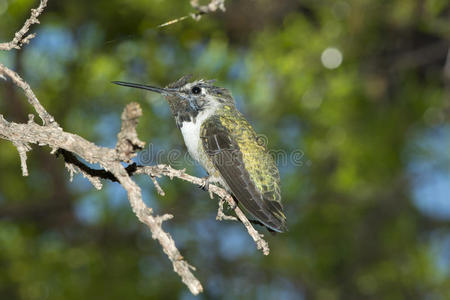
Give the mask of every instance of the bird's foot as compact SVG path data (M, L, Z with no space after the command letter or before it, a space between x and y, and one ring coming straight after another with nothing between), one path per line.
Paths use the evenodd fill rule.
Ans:
M209 191L210 178L209 174L208 176L206 176L202 178L203 182L199 187L200 188L205 191Z

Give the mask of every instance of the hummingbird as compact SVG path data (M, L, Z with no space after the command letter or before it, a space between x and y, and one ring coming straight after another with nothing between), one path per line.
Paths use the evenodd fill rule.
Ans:
M117 81L113 81L114 84L156 92L164 96L168 102L177 126L181 132L189 154L205 169L208 174L204 179L203 187L207 189L210 183L218 183L228 191L236 201L241 206L256 219L256 223L264 225L271 231L280 232L287 231L286 219L281 201L280 179L278 169L272 157L263 143L247 120L236 108L234 99L229 90L214 85L215 80L201 80L190 81L193 75L187 75L163 88L148 85Z

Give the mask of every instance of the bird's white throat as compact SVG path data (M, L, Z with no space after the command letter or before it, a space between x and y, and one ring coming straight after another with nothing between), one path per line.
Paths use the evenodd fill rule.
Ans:
M191 157L195 159L198 162L202 164L200 157L200 130L201 126L205 120L209 118L215 112L215 108L210 108L199 112L195 119L188 121L183 121L182 125L180 129L184 139L185 144Z

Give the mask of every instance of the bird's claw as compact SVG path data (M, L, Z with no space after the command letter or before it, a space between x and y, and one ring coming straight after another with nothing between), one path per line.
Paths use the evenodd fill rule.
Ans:
M209 184L210 178L211 177L207 176L203 178L202 177L203 183L198 187L205 191L209 191Z

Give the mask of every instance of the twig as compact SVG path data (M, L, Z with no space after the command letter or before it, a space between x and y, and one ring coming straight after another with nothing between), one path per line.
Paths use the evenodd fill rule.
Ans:
M151 176L149 176L151 179L159 195L164 196L165 196L165 192L164 191L159 184L156 178L157 177Z
M224 213L223 211L224 207L225 199L221 198L219 201L218 214L217 212L216 220L235 220L236 222L237 218L233 216L229 216Z
M4 43L0 43L0 50L5 50L7 51L13 49L20 49L24 44L28 44L31 39L35 37L35 34L30 34L24 37L24 35L28 32L31 25L34 24L39 23L38 17L44 10L47 5L48 0L41 0L39 6L35 9L31 9L31 14L22 27L17 33L16 31L14 38L9 42Z
M175 19L169 21L164 23L157 26L159 28L165 27L169 25L171 25L175 23L177 23L186 19L190 17L188 14L187 16L185 16Z
M203 15L215 12L218 10L225 11L225 0L211 0L211 2L206 5L201 5L199 4L199 0L191 0L190 3L192 7L196 10L196 12L176 19L174 19L159 25L157 27L161 28L184 20L190 17L196 21L199 21Z
M101 190L103 186L99 178L91 175L75 165L68 162L67 163L66 161L65 166L68 171L70 175L70 182L74 181L73 180L73 175L77 173L81 173L84 177L88 179L91 183L97 190Z
M17 148L19 155L21 163L22 175L24 176L28 176L28 170L26 162L27 158L26 152L30 151L31 149L27 143L15 142L13 142L14 146Z
M44 125L51 125L57 127L59 127L58 123L54 119L45 109L40 103L32 90L28 84L15 72L0 63L0 75L2 74L9 78L19 87L23 90L29 103L32 105L42 120Z

